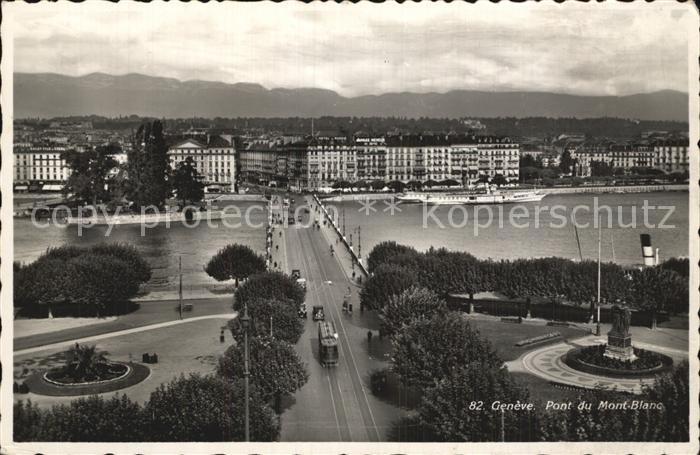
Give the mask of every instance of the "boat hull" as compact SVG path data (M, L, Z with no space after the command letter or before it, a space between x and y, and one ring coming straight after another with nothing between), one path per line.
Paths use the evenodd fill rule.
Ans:
M503 204L531 202L540 202L547 194L532 192L526 193L508 193L486 194L479 194L475 195L471 194L458 195L440 194L411 194L398 197L399 200L405 203L422 203L430 205L482 205Z

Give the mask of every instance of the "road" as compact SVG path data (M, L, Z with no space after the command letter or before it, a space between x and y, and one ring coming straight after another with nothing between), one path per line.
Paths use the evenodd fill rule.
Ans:
M378 324L374 315L368 313L360 314L359 307L358 289L350 284L335 256L331 255L327 241L319 231L296 223L285 229L286 266L290 269L299 269L307 281L307 293L306 300L309 316L305 322L305 332L295 347L307 366L310 377L308 383L295 394L281 418L283 441L364 441L373 442L386 440L386 432L392 422L400 416L400 410L375 398L368 388L368 374L372 369L387 366L368 355L367 332L370 328L376 332ZM327 320L334 322L339 336L339 347L340 357L338 366L330 368L320 367L318 352L317 323L312 321L310 314L313 305L323 305ZM342 311L342 302L349 289L355 312L351 315Z
M23 337L18 337L13 340L13 350L17 351L67 341L83 338L165 322L179 320L179 301L175 300L141 302L139 309L131 313L120 316L114 321L66 329L58 331L39 334ZM216 315L230 312L232 307L232 297L226 297L210 299L193 299L185 302L193 305L193 311L182 313L185 319L210 315Z

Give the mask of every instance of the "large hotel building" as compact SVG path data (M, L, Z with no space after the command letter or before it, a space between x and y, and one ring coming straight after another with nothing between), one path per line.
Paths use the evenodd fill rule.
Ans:
M449 180L461 183L482 178L492 179L500 174L507 182L517 182L519 175L519 145L504 137L484 136L423 135L361 136L351 138L341 135L326 135L288 144L282 144L274 141L267 144L253 143L240 150L241 175L244 180L264 184L274 184L300 190L323 190L342 182L348 183L377 181L384 182L399 181L404 183L433 181L437 183Z

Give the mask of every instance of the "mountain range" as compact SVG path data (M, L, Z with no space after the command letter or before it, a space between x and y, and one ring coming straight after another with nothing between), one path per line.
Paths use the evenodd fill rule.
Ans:
M347 97L330 90L311 88L287 89L269 89L254 83L228 83L193 80L183 82L173 78L155 77L139 74L113 75L94 73L77 77L48 73L14 73L14 118L42 117L46 118L76 115L99 115L111 117L134 114L138 115L171 118L204 117L317 117L321 116L394 117L571 117L575 118L614 117L644 120L688 121L688 93L670 90L623 96L590 96L554 93L521 91L501 92L454 90L444 93L413 93L407 92Z

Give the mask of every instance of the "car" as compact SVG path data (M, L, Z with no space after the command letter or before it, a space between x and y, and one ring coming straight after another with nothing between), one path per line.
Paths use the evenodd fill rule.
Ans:
M323 306L319 305L315 305L317 306L313 306L312 313L312 317L314 321L320 321L325 320L325 316L323 308Z
M300 285L303 289L306 289L307 287L307 283L305 278L298 278L296 281L296 283Z
M295 220L293 216L289 216L288 219L288 224L295 224Z
M301 273L299 269L293 269L291 274L292 278L296 279L301 278Z
M299 306L298 311L298 316L301 318L307 318L307 310L306 305L305 303L301 303Z

